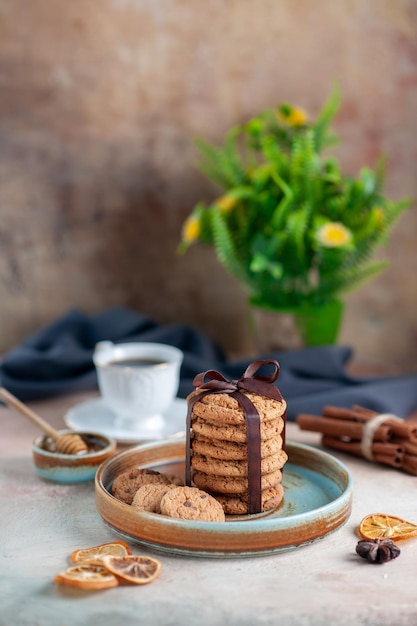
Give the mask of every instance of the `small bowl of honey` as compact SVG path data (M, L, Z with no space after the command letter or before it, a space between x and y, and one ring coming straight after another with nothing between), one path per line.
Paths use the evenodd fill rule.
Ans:
M116 442L103 434L78 431L61 430L59 434L75 433L79 435L86 444L87 448L85 452L77 454L64 454L57 451L54 440L46 435L42 435L36 438L32 445L32 454L35 470L43 478L59 483L69 484L93 481L98 467L116 451Z

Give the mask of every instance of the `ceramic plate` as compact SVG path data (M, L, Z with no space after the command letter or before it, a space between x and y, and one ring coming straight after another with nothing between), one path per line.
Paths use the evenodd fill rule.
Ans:
M127 538L159 550L181 555L212 557L235 557L264 555L289 550L312 542L336 530L348 520L351 511L352 481L348 469L333 456L315 448L302 444L287 442L286 449L289 459L283 469L284 502L279 508L263 514L227 517L225 523L186 521L146 512L139 512L110 495L113 479L121 472L133 467L150 468L163 472L184 476L185 466L185 439L141 445L118 454L102 464L97 473L95 484L97 509L103 520L119 533Z
M145 441L166 439L175 436L184 436L187 407L185 399L177 398L162 416L155 429L151 429L145 433L129 428L122 424L117 416L104 402L102 398L97 398L79 404L69 409L64 418L66 425L70 428L76 430L87 430L105 435L121 443L136 443Z

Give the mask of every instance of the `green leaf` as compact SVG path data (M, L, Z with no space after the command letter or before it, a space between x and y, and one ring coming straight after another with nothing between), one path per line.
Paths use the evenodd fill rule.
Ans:
M278 231L284 228L286 218L291 207L292 199L292 193L286 194L278 204L272 215L271 220L271 230Z
M245 168L242 162L237 144L237 139L240 132L240 127L233 127L227 134L224 143L222 147L217 147L201 139L196 139L195 144L200 154L200 160L197 164L198 169L202 172L209 178L226 189L242 183L245 177Z
M360 171L360 178L363 186L363 190L365 194L369 196L375 193L377 189L377 183L375 174L368 168L362 168Z
M253 258L250 264L250 271L256 273L264 272L268 272L274 279L278 279L282 277L283 273L283 269L281 263L273 262L269 261L267 257L261 253L257 253Z
M376 192L381 192L384 182L385 178L386 164L386 159L384 155L380 155L377 162L375 170L376 188Z
M277 185L284 194L287 200L290 201L293 199L294 195L293 191L290 186L290 185L285 182L281 176L276 173L273 173L272 176L273 179Z
M388 263L385 261L376 261L370 263L363 267L349 270L343 270L340 273L326 279L326 285L321 290L322 293L329 294L341 294L350 292L359 287L382 272L387 267Z
M229 273L230 273L246 285L247 278L240 261L237 255L235 245L228 229L226 221L220 211L211 209L210 214L214 241L214 245L218 259Z
M340 108L341 96L339 87L336 85L327 101L325 103L318 116L316 121L313 125L315 136L315 144L318 152L320 153L323 148L328 146L328 145L336 143L337 139L336 135L328 135L328 128L333 119Z
M293 241L297 259L298 265L307 269L306 235L308 231L309 220L310 218L311 208L306 202L303 207L291 213L288 217L286 225L286 229L287 235L290 241Z

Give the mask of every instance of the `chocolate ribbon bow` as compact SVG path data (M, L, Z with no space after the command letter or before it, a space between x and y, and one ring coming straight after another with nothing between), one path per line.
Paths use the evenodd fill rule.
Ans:
M197 375L193 380L193 384L196 389L210 390L213 393L232 393L240 390L244 390L278 400L282 402L282 397L277 387L271 385L278 378L280 369L277 361L270 359L261 360L255 361L248 366L242 376L239 380L228 380L219 372L215 370L208 370ZM274 372L268 376L254 375L261 367L269 364L274 365ZM206 377L210 379L206 383L205 379Z
M273 384L278 377L280 368L276 360L269 359L255 361L248 366L239 380L228 380L219 372L215 370L208 370L197 375L192 382L198 393L188 400L186 443L186 484L191 486L191 424L192 408L196 402L206 395L214 393L227 393L236 399L245 416L247 436L248 458L248 513L262 512L261 459L260 416L255 406L251 401L242 391L246 391L271 398L282 402L282 396L279 390ZM264 365L273 365L274 371L268 376L259 375L255 373Z

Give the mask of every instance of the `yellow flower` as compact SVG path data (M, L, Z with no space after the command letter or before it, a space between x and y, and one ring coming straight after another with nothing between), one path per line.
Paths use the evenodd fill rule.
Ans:
M220 209L221 211L226 213L230 211L236 205L237 201L237 199L229 195L224 195L216 200L215 203Z
M374 207L373 210L374 216L375 214L376 223L378 226L382 226L384 223L384 212L383 208L378 206L379 207Z
M282 105L279 110L278 115L279 119L284 122L291 126L302 126L306 124L308 117L306 112L302 109L297 107L293 107L289 105Z
M184 223L182 231L182 241L187 244L191 244L197 240L200 234L201 230L200 223L198 219L195 215L190 215Z
M319 229L317 233L317 239L324 247L341 247L347 244L352 240L352 232L339 222L328 222Z

